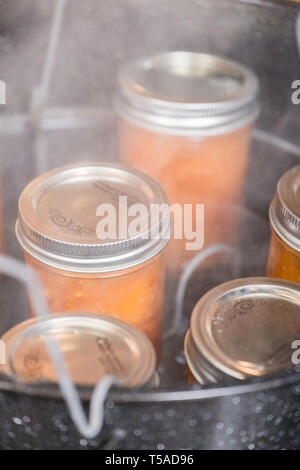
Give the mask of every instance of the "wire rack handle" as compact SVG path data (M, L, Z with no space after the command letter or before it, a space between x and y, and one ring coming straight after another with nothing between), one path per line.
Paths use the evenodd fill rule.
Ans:
M118 378L113 375L108 375L101 379L96 385L93 390L90 403L89 417L87 419L77 390L70 375L61 350L59 344L53 335L49 335L49 341L46 342L46 346L57 375L60 388L67 407L74 424L80 433L86 438L90 439L95 437L101 432L104 418L104 405L108 392L112 385L120 383ZM41 322L50 318L48 305L40 279L33 269L21 262L13 258L0 254L0 271L5 274L14 278L23 283L28 289L34 312Z

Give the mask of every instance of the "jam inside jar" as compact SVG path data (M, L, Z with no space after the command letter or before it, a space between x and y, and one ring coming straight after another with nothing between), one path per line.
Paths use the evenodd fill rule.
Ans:
M159 213L159 217L154 220L150 217L152 204L168 204L166 194L158 183L150 177L138 171L121 166L98 163L92 163L58 168L36 178L25 188L19 199L19 215L16 227L16 233L25 255L25 261L39 273L52 312L91 312L109 315L132 324L143 332L150 339L158 353L160 343L162 319L165 263L164 251L167 245L170 228L170 215L168 211ZM147 216L146 225L139 231L137 221L134 226L137 230L133 232L131 223L137 220L132 215L133 209L143 207ZM103 231L99 232L100 220Z
M117 99L118 127L118 154L121 162L141 170L155 178L166 190L171 204L180 204L184 211L184 205L192 205L193 209L191 228L195 233L203 230L203 244L198 247L195 242L193 249L186 247L190 237L176 238L175 230L167 251L167 265L171 272L180 271L184 263L194 257L203 247L219 243L235 244L238 238L238 230L244 191L244 185L248 164L250 138L253 124L258 114L258 80L252 72L243 66L227 59L206 54L185 52L169 52L127 64L119 73L119 93ZM197 223L195 204L204 204L204 226Z
M284 279L300 283L300 164L285 173L278 182L276 194L271 204L269 213L272 233L267 266L267 276Z

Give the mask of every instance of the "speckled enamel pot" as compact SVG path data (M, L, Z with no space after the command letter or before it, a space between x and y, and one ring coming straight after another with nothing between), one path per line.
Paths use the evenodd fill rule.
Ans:
M75 430L57 387L25 387L4 381L0 381L0 404L1 408L0 443L1 449L72 449L76 448L117 449L283 449L297 449L300 445L300 373L291 373L281 377L275 376L266 380L243 383L229 387L205 388L201 390L198 385L188 389L149 391L124 391L112 390L106 403L105 424L101 434L98 438L91 440L83 439ZM81 390L82 398L88 400L90 390Z
M171 0L152 2L145 0L116 0L107 7L96 7L95 3L87 0L69 11L70 18L77 14L76 21L65 21L59 50L60 64L67 62L71 86L66 86L65 74L55 73L53 97L62 97L62 102L77 104L77 96L88 106L101 102L101 119L97 128L98 146L89 146L86 159L91 160L90 152L110 157L113 141L111 96L112 82L117 66L131 57L142 57L152 51L179 48L208 51L246 63L258 76L262 86L262 112L258 125L263 131L256 132L247 178L246 199L247 213L255 213L251 226L256 230L253 238L246 236L243 254L247 255L243 276L262 275L269 242L268 209L277 182L283 173L300 162L299 142L299 107L291 103L291 84L299 75L299 54L295 30L299 4L280 0L222 0L185 0L185 4ZM112 391L106 404L104 429L98 438L88 441L76 432L57 387L24 387L0 378L0 449L81 449L85 448L130 449L243 449L300 448L300 374L291 374L255 382L241 382L236 386L202 388L198 385L149 391ZM8 253L20 256L15 240L13 223L17 210L16 203L19 193L32 178L37 169L33 155L33 128L21 138L16 135L31 122L26 114L12 124L9 112L1 114L1 132L9 132L10 136L1 140L3 150L1 163L4 216ZM38 38L38 27L44 32L41 43L46 44L50 16L46 19L46 9L36 9L37 0L28 0L20 13L17 6L6 14L6 5L1 9L1 34L7 47L3 53L6 64L14 64L10 74L20 84L20 64L41 63L45 48L31 47L30 38ZM88 137L82 131L80 143L69 129L65 138L51 139L51 151L45 165L51 168L78 160L86 149L86 142L97 142L94 134ZM18 317L24 312L25 296L12 296L6 283L0 285L2 329L6 329L24 319ZM21 92L37 84L36 67L27 67L22 82L9 96L9 100L23 103ZM189 313L201 295L189 289L185 308ZM85 38L75 42L73 51L70 39L83 31L87 22L91 27ZM57 120L47 113L43 122L43 130L52 129ZM82 74L75 56L82 43L81 52L86 73ZM202 287L205 291L212 287L210 278L206 277ZM103 26L118 24L118 29ZM82 390L87 399L90 391ZM65 114L59 122L67 122ZM47 0L50 12L53 3ZM12 292L18 292L14 283Z

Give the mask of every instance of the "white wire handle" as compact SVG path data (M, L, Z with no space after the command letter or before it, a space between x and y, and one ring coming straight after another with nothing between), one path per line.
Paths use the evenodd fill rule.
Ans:
M47 105L51 82L53 75L55 62L64 15L65 7L66 9L67 0L56 0L54 7L49 37L41 79L41 81L37 88L33 92L31 106L33 112L42 113L46 106ZM47 146L43 136L38 129L35 138L36 169L38 174L43 173L47 168Z
M206 259L216 254L222 253L237 254L236 250L230 246L223 244L216 244L207 247L195 255L190 262L187 263L182 273L178 282L178 288L176 293L175 304L175 311L173 323L171 327L164 336L164 339L167 339L177 331L182 321L183 309L185 294L188 283L190 279L196 268L200 266Z
M53 75L54 68L56 56L64 14L64 11L66 7L67 0L56 0L54 7L49 37L42 74L41 81L39 85L36 89L34 93L33 102L33 107L40 109L46 107L51 83Z
M89 439L93 438L100 433L103 425L104 415L104 403L108 392L113 384L120 384L119 379L113 375L108 375L101 379L95 386L91 397L89 415L89 420L86 416L78 393L70 375L58 343L54 336L50 335L46 345L50 357L54 365L61 391L72 419L79 432L85 437ZM40 279L33 269L23 263L5 255L0 254L0 271L24 283L28 289L34 311L41 320L45 320L50 318L48 305Z

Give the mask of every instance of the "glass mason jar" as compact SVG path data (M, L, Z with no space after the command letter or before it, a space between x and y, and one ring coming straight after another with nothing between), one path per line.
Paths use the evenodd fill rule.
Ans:
M241 380L252 377L262 376L291 368L298 363L294 361L293 354L295 347L299 349L300 327L300 285L289 281L266 278L245 278L227 282L214 288L204 295L196 305L192 313L190 324L185 340L185 354L188 365L188 382L195 381L203 384L220 383L233 378Z
M136 170L129 169L120 165L100 163L90 163L67 166L53 170L34 179L23 191L19 200L19 212L16 227L17 237L24 251L26 262L38 272L43 283L51 312L92 312L110 315L130 323L145 333L158 351L160 342L163 302L165 263L164 254L170 230L170 215L168 211L161 211L156 218L150 216L152 206L163 204L168 207L167 196L159 184L150 177ZM138 231L138 222L135 216L139 210L143 211L143 218L142 230Z
M272 233L267 268L267 276L286 279L300 283L300 164L285 173L278 182L276 194L271 204L269 214Z
M1 339L6 345L7 364L0 367L1 372L14 378L27 383L48 382L57 382L58 377L45 343L48 339L55 338L64 357L67 368L73 381L76 385L93 386L106 375L115 375L120 381L120 385L128 387L153 386L158 385L158 376L156 372L156 357L152 344L140 331L127 323L105 315L84 313L70 313L66 314L55 314L50 318L40 321L35 318L25 321L7 331Z
M205 218L204 241L206 246L221 242L233 244L237 237L239 213L242 201L245 176L247 168L251 128L259 112L257 97L258 93L258 80L252 72L236 62L207 54L186 52L170 52L147 58L128 64L120 71L118 85L119 90L116 102L118 118L118 154L121 162L140 169L158 180L167 192L171 204L204 204ZM174 236L168 250L168 264L172 271L180 269L183 262L194 256L199 248L186 249L187 236L177 240L173 229ZM192 222L194 232L200 230L195 221L197 212L193 209Z

